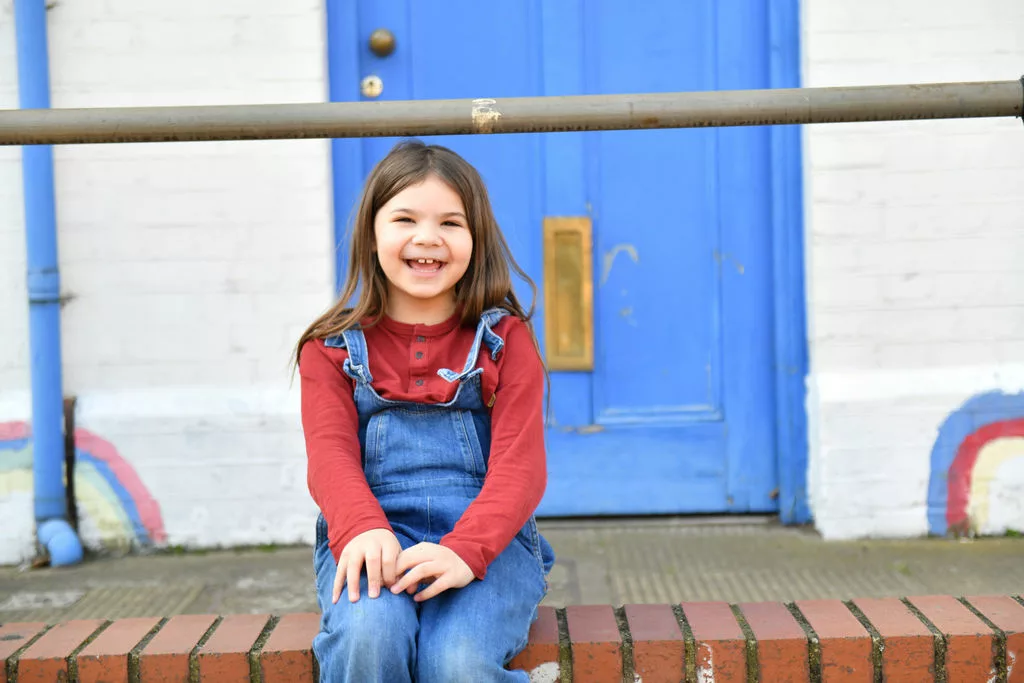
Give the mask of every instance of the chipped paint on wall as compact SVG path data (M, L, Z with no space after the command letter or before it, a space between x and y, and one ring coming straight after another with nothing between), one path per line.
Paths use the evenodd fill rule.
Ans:
M607 283L616 258L621 253L626 253L634 263L639 263L639 258L638 251L634 245L630 244L617 244L604 255L601 282L602 286Z

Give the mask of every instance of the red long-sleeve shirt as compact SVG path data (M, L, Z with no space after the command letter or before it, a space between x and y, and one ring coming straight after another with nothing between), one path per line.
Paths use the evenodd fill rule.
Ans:
M439 542L457 553L481 580L490 562L507 546L537 508L547 484L543 418L544 370L527 325L513 316L505 316L493 329L506 343L496 360L492 360L489 347L482 343L476 366L484 368L481 385L485 404L491 401L491 446L484 486L452 530ZM336 560L347 543L356 535L374 529L392 529L381 507L371 491L362 469L357 412L353 397L354 381L342 371L348 350L326 347L322 339L305 342L300 354L301 412L308 459L308 487L328 524L330 547ZM475 328L461 326L457 316L437 325L408 325L386 318L365 330L373 389L385 399L436 403L452 400L457 386L436 375L441 367L461 372L474 338Z

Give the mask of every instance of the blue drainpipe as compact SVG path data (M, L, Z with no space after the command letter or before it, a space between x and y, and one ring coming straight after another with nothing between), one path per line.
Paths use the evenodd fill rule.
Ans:
M27 254L27 280L29 315L34 491L34 510L39 542L47 549L52 567L75 564L83 559L82 543L68 521L64 473L64 428L58 259L52 147L40 145L22 146L23 181ZM50 108L46 0L14 0L20 106L24 109Z

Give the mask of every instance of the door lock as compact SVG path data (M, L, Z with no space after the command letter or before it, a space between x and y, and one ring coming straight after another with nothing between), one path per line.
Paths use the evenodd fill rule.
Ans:
M380 96L383 90L383 81L376 75L368 75L362 79L360 86L362 95L368 98L376 98Z

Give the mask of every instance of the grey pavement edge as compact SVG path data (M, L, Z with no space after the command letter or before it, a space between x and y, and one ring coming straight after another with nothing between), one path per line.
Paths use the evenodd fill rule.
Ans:
M1024 538L878 540L825 542L813 530L780 526L771 517L726 517L722 518L652 518L629 520L541 520L540 527L558 555L545 605L656 603L714 600L729 602L899 596L930 594L1024 594ZM79 566L55 569L0 568L0 623L31 620L52 622L74 618L115 618L193 613L281 613L316 610L309 546L182 553L167 552L91 558Z

